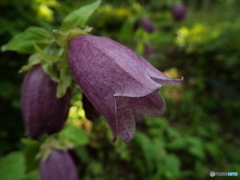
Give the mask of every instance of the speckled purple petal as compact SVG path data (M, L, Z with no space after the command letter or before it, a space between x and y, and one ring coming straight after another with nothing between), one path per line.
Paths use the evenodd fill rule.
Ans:
M116 103L116 108L117 120L118 128L117 132L120 138L125 142L129 142L132 138L134 136L135 130L135 121L134 112L136 112L146 116L155 117L157 117L161 115L165 110L165 102L160 93L158 92L154 92L146 96L137 98L119 96L115 97Z
M46 161L42 161L40 165L40 171L41 179L44 180L79 180L76 168L74 162L71 157L68 151L58 150L53 150Z
M145 115L156 116L161 115L165 107L165 103L161 96L157 91L162 87L162 84L175 84L180 83L183 79L175 80L168 77L155 68L144 59L128 48L111 39L107 38L90 35L83 35L73 38L69 43L68 53L69 65L73 76L82 89L84 93L92 103L106 118L115 138L116 138L118 134L123 141L130 141L134 134L135 130L135 125L133 111L141 112Z

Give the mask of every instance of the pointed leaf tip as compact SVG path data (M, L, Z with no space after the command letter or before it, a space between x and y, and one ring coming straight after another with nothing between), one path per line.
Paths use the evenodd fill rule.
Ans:
M67 16L63 21L62 25L60 29L65 32L67 32L69 30L78 26L83 27L85 27L87 21L90 16L99 6L101 2L101 0L99 0L93 3L82 7L74 11Z

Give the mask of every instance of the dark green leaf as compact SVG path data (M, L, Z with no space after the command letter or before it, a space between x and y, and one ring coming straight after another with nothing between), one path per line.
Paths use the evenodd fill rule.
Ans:
M26 167L26 171L27 173L32 171L38 168L39 164L39 160L35 160L37 159L35 158L37 153L39 152L40 144L39 142L31 139L26 139L25 141L24 139L24 144L25 142L26 146L24 150L25 163Z
M0 178L3 180L19 180L23 178L24 178L24 169L25 171L24 164L24 158L22 152L13 152L4 157L0 160Z

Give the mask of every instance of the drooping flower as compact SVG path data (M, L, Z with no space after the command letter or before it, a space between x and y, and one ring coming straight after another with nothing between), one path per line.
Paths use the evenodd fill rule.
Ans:
M89 35L81 35L70 40L68 50L68 57L70 69L72 74L84 93L91 102L106 119L112 131L114 137L113 141L115 141L117 137L120 137L123 141L128 142L133 138L135 131L135 125L136 125L133 112L137 112L146 116L156 117L162 115L165 109L165 102L158 90L165 84L177 84L183 81L180 79L171 79L155 68L144 59L133 51L117 42L108 38Z
M185 19L187 15L187 9L184 4L180 3L175 3L172 8L172 14L175 21L181 21Z
M77 172L76 167L72 158L68 151L60 150L56 150L54 149L46 160L41 161L40 166L40 171L41 179L44 180L78 180L79 178Z
M35 65L26 75L22 86L21 95L21 107L25 123L26 134L35 139L39 139L42 134L46 133L50 134L58 132L62 128L67 117L70 105L70 91L68 90L65 95L61 98L56 98L57 83L51 80L49 76L44 72L40 65Z

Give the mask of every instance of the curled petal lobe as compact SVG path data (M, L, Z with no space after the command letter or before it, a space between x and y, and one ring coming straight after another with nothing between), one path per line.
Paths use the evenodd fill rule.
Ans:
M90 35L82 35L74 38L69 42L68 55L69 65L73 76L87 97L95 107L106 118L115 138L119 136L123 141L127 142L131 140L135 132L135 121L133 111L138 112L144 115L154 116L158 116L162 114L165 108L165 103L158 91L164 83L167 84L176 83L175 81L165 75L156 69L144 59L130 49L113 40L107 38ZM181 79L177 83L181 83Z

